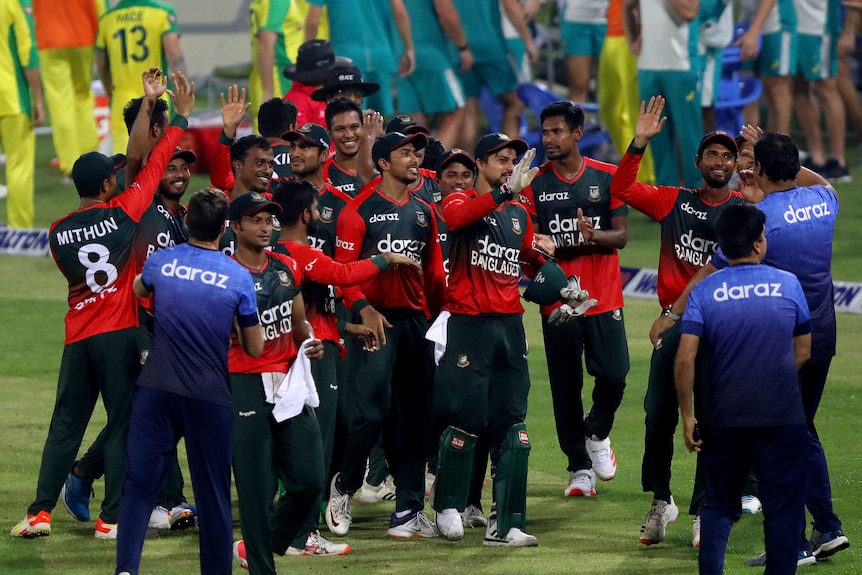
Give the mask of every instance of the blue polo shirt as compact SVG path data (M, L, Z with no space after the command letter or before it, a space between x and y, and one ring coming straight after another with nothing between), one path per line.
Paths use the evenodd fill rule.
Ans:
M140 386L169 392L226 406L232 405L227 358L235 316L241 328L259 324L252 275L243 267L221 252L202 248L189 244L183 244L175 247L157 251L146 260L142 272L142 281L145 287L154 293L154 341L138 381Z
M793 348L793 337L810 332L808 307L799 282L794 275L765 265L745 264L729 267L711 275L695 287L690 296L680 327L681 333L701 337L700 348L710 356L710 379L706 394L707 419L711 425L719 427L751 427L805 423L805 419Z
M836 324L833 287L831 272L832 248L835 224L839 209L838 199L835 190L823 186L794 187L783 192L770 193L762 202L755 205L766 214L765 233L767 241L767 253L763 263L794 274L802 286L811 313L812 350L811 357L812 361L826 360L834 356L836 348ZM727 261L720 248L710 262L719 269L727 266Z

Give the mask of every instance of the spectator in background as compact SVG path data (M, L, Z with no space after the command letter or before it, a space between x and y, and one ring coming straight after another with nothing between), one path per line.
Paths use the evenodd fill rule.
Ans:
M44 119L44 112L39 69L39 62L33 30L32 11L27 0L22 1L8 0L0 5L0 45L4 46L0 54L0 141L6 153L6 175L8 187L7 213L9 228L31 228L33 224L35 208L33 203L34 187L35 140L34 127L41 125ZM26 85L22 85L22 78L26 80Z
M501 21L507 50L514 62L515 70L519 84L532 81L532 72L524 40L507 15L504 0L500 0ZM520 6L525 22L529 26L532 22L533 18L542 5L546 4L549 0L520 0Z
M608 0L564 0L560 26L561 42L564 46L564 52L568 77L568 100L576 102L586 102L589 98L589 87L592 67L596 64L600 56L607 30L607 20Z
M106 11L105 0L69 0L62 2L53 2L49 0L33 0L36 40L39 51L40 68L43 72L44 97L51 115L52 137L60 168L65 177L70 175L74 161L82 154L97 150L99 142L94 117L94 99L91 89L93 74L94 48L99 16Z

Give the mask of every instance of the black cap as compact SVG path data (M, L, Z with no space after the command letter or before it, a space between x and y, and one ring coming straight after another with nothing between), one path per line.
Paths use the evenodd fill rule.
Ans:
M126 164L126 158L122 153L109 157L97 152L90 152L82 155L75 161L72 171L72 178L80 197L89 197L98 195L100 187L104 181L110 179L111 175L124 168Z
M460 163L472 170L475 171L476 168L474 159L465 151L459 148L454 148L443 153L438 159L436 166L436 171L438 174L447 166L452 163Z
M372 159L376 167L380 158L388 157L391 151L410 143L414 145L415 149L422 149L428 144L428 139L426 135L420 132L408 135L398 132L393 132L385 135L377 140L372 147Z
M183 150L181 147L177 146L171 158L171 161L180 158L186 161L187 164L195 163L197 158L194 152L190 150Z
M320 125L315 123L307 123L296 129L287 131L282 135L282 139L288 142L293 142L300 139L318 147L329 149L330 145L330 138L327 130Z
M481 158L505 148L513 148L518 156L524 154L529 148L527 142L521 139L513 139L500 132L488 134L481 138L476 146L474 156L476 158Z
M272 214L281 214L282 208L278 203L271 201L263 194L259 192L247 192L232 200L230 204L229 215L230 219L235 221L240 219L244 216L249 216L254 215L262 211L267 211Z
M388 133L393 132L400 132L406 134L410 134L418 132L429 134L430 130L425 126L421 124L412 116L401 114L403 115L397 115L387 123L385 131Z
M719 144L725 147L733 153L734 157L738 157L738 148L736 140L726 132L718 130L706 134L701 141L698 148L697 156L701 157L704 149L709 145L713 143Z
M339 90L353 90L359 92L365 97L380 91L380 84L368 82L363 82L360 70L354 66L349 65L347 66L336 66L330 69L324 87L319 89L312 93L311 99L315 101L321 101L325 102L330 95Z
M298 50L295 64L285 67L282 72L285 77L312 86L323 84L327 80L330 68L334 66L345 66L353 63L350 58L335 56L331 43L327 40L320 40L316 39L307 41L300 45Z

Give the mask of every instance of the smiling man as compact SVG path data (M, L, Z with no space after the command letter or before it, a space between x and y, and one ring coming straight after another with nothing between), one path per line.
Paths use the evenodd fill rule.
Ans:
M352 198L357 196L364 182L358 174L360 150L363 144L363 113L359 105L352 101L344 98L340 98L327 105L325 116L331 142L335 149L335 154L329 158L323 168L325 182Z
M724 132L712 132L704 136L699 145L695 165L701 173L703 184L701 188L684 188L673 186L652 186L635 182L637 173L647 145L663 128L665 120L661 115L665 100L660 96L652 99L646 107L642 104L633 141L621 161L611 185L613 195L658 222L662 228L657 287L659 300L663 310L660 319L673 325L654 344L644 405L646 412L645 446L642 470L642 487L645 492L652 492L654 497L639 537L640 543L647 545L659 543L665 538L665 526L679 515L673 500L670 487L674 432L678 422L676 390L674 384L674 360L680 340L679 324L680 316L672 313L671 306L697 271L709 262L718 247L715 234L715 224L720 214L729 206L744 203L742 196L728 187L737 163L738 149L733 137ZM699 516L697 504L693 502L691 513ZM696 538L699 545L699 523L695 523L698 529Z

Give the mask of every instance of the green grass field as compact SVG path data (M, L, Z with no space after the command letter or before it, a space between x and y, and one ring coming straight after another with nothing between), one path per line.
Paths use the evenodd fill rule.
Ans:
M538 549L494 549L481 546L483 532L471 529L459 543L437 540L406 542L388 540L384 534L393 504L353 505L354 526L346 539L354 548L349 556L324 559L278 558L280 573L503 574L696 574L696 551L689 546L691 518L684 514L669 529L665 543L647 548L637 543L638 530L651 500L640 489L640 467L643 439L643 401L650 353L647 331L658 311L656 302L632 299L625 304L631 363L627 391L611 436L619 465L615 480L599 485L596 497L567 499L561 495L567 479L565 460L557 445L537 312L531 305L525 318L531 349L530 359L532 379L528 425L533 444L528 493L528 531L540 538ZM0 528L0 575L81 575L113 573L114 543L93 539L94 523L76 523L60 505L53 514L53 534L47 538L20 541L5 534L22 516L33 497L41 453L51 413L63 340L63 316L66 310L64 282L50 258L36 259L2 256L0 260L0 422ZM799 570L815 574L856 575L862 572L862 476L856 467L862 459L862 447L857 441L859 403L857 342L862 338L862 316L840 315L839 320L839 349L818 417L820 433L829 457L835 506L853 546L830 560ZM836 239L835 278L862 282L862 268L857 249L861 243L862 185L841 186L842 210ZM182 575L199 572L197 536L192 533L166 534L145 544L141 574ZM58 173L45 167L52 151L49 140L40 137L37 182L37 227L44 227L78 205L73 187L61 184ZM729 575L759 573L758 569L742 567L743 558L762 552L762 515L743 517L731 534L726 571ZM630 243L621 256L623 265L656 267L658 226L638 214L630 215ZM678 437L673 483L675 498L683 512L688 508L695 460ZM88 445L104 422L103 408L97 408L84 444ZM96 482L95 512L102 493L102 482ZM4 219L5 202L0 200L0 219Z

